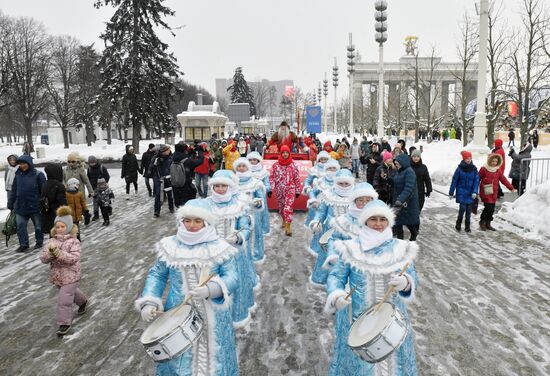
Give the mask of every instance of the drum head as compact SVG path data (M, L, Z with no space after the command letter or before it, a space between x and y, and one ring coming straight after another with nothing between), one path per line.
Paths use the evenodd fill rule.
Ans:
M186 305L181 307L179 306L175 307L170 310L165 312L152 322L143 333L141 337L141 342L144 344L150 343L164 337L177 327L189 316L191 309L191 305Z
M374 307L370 309L364 314L359 317L352 325L348 338L348 345L351 347L358 347L366 344L374 339L377 335L381 333L391 320L394 310L394 308L392 304L386 302L385 301L377 312L374 312Z
M320 237L319 243L322 244L327 244L331 236L333 235L334 231L335 230L331 229L327 231Z

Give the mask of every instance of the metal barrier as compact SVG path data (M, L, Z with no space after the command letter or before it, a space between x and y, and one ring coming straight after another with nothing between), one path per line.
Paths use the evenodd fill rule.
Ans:
M526 189L543 183L550 180L550 158L527 158L522 160L521 159L520 170L520 180L519 184L518 195L522 195ZM524 179L526 180L525 185L521 183Z

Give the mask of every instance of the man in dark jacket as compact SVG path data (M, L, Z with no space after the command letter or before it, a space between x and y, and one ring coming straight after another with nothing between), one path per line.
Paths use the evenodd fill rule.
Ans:
M106 167L99 163L99 162L95 156L92 155L88 157L88 164L87 175L94 192L96 191L98 183L98 179L103 178L108 184L110 176ZM93 214L92 221L95 221L99 219L99 206L95 197L94 196L93 205Z
M126 200L129 200L130 196L130 185L133 184L135 190L135 194L138 195L138 187L137 182L139 169L139 165L136 157L134 153L134 148L130 145L126 145L126 153L122 159L122 163L121 178L125 179L126 185Z
M149 170L150 163L155 154L155 144L150 143L147 150L142 154L141 163L141 171L144 178L147 189L150 197L154 196L153 195L152 190L149 180L151 177Z
M58 163L50 163L44 169L48 178L43 187L41 196L44 203L47 203L42 206L42 232L45 234L49 234L54 224L54 220L56 216L56 211L60 206L67 205L66 192L63 182L63 172L62 165Z
M509 142L508 147L513 146L515 146L514 140L515 138L515 133L513 128L511 128L508 134Z
M149 172L153 180L153 189L155 197L154 208L154 217L160 217L160 210L164 193L166 193L170 213L174 213L174 203L173 192L170 180L168 176L170 175L170 167L172 163L172 157L170 147L169 145L161 144L159 147L158 151L152 159L149 168Z
M195 151L184 144L176 144L175 148L175 152L173 156L173 162L180 163L182 164L185 171L185 183L183 187L174 187L174 202L177 207L182 206L189 200L196 198L197 190L193 184L195 168L201 165L204 161L203 151L201 147L197 147L198 153L195 159Z
M414 171L416 175L417 184L418 192L419 208L419 212L421 212L423 208L425 200L425 197L429 197L432 191L432 185L431 180L427 166L423 164L420 150L417 149L411 152L411 166Z
M391 146L388 141L386 137L383 137L381 141L381 148L380 152L383 152L381 151L385 150L389 152L391 152L392 151Z
M24 252L29 250L29 241L27 227L29 219L32 221L35 228L35 245L34 249L40 249L43 245L42 220L40 212L40 199L42 190L46 179L43 173L38 171L34 167L32 157L28 155L22 155L17 160L18 168L8 199L8 209L14 210L16 214L17 232L20 246L15 250L18 252Z
M410 159L406 154L401 154L395 157L395 165L398 170L393 179L393 206L398 210L393 228L394 236L400 239L404 238L403 226L406 225L410 232L410 241L415 241L418 234L418 228L420 223L419 214L419 206L418 193L415 173L411 167Z
M382 157L380 153L380 144L374 142L371 146L371 152L368 157L367 168L367 182L372 185L374 181L375 172L382 162Z

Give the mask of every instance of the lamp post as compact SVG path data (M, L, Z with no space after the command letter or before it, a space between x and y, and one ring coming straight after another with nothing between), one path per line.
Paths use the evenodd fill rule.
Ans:
M355 63L354 58L355 60L355 47L352 42L352 33L349 33L349 44L347 47L348 66L349 80L350 91L349 100L350 100L349 115L350 118L348 131L352 136L354 132L353 109L353 74L355 70L354 67Z
M384 105L384 81L383 58L383 45L386 40L387 42L387 1L383 0L377 0L375 3L375 31L376 29L375 39L379 44L379 72L378 95L378 112L377 135L378 137L382 137L384 133L383 109Z
M317 92L318 102L320 106L322 102L322 93L321 84L319 81L318 86Z
M335 128L333 130L336 134L338 129L337 124L337 96L338 76L339 76L337 63L337 59L338 58L334 57L333 76L334 98L334 105L333 109L334 117L334 123L333 127Z
M479 29L479 48L478 67L477 90L477 106L474 119L474 135L473 144L476 149L485 150L488 148L484 145L487 129L485 106L486 76L487 66L487 54L488 32L488 0L480 0L479 13L480 18Z
M323 113L324 119L324 128L323 128L325 135L327 132L327 102L328 90L328 86L327 73L325 72L324 76L323 85L324 105L324 109Z

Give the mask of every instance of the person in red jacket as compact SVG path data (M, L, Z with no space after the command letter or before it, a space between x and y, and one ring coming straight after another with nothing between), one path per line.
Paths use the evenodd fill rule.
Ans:
M487 163L479 170L480 183L479 190L479 196L484 204L484 208L480 220L480 229L483 231L487 230L496 231L491 225L495 208L495 204L497 200L499 182L502 182L511 192L515 191L512 185L505 177L501 168L503 159L499 154L494 153L489 155L487 159Z
M496 139L494 142L494 148L491 153L494 153L499 154L502 158L502 164L500 169L502 173L503 174L504 174L505 168L505 152L503 148L503 140L501 139ZM500 185L499 183L498 185L498 194L497 198L503 197L505 195L504 194Z
M205 141L198 145L202 149L204 158L203 162L195 168L195 184L197 188L198 194L201 198L206 198L208 193L208 181L210 168L213 163L208 145Z
M291 226L294 202L299 196L302 188L301 187L298 169L291 156L289 145L282 145L280 151L279 160L272 165L270 176L270 184L273 192L275 193L278 205L279 213L282 218L286 236L292 236ZM268 192L268 197L271 197L271 192Z

